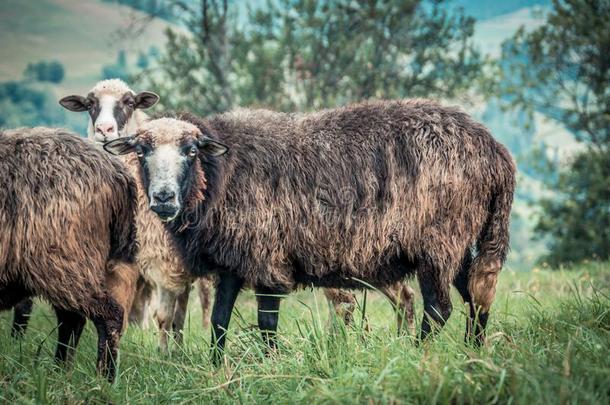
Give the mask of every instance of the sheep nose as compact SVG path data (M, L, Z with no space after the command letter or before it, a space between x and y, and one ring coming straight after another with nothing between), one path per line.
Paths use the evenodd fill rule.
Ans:
M115 128L114 129L114 124L110 123L106 123L104 124L97 124L96 127L96 131L101 134L106 135L114 132Z
M157 192L153 194L153 198L155 202L156 203L160 204L164 204L172 201L175 197L175 193L176 192L163 190L164 191Z

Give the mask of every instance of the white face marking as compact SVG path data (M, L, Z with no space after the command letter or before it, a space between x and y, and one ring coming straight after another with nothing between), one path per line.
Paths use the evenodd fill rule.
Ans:
M97 142L105 142L119 138L118 127L114 114L114 109L117 102L116 98L110 95L102 95L99 100L100 112L96 119L96 122L92 125L93 133L93 139Z
M180 151L179 147L175 145L162 145L153 150L146 160L148 166L149 182L149 203L151 207L161 204L155 197L161 195L174 194L175 198L169 200L167 203L176 207L178 214L180 206L180 192L179 179L186 157ZM170 221L173 217L168 219Z

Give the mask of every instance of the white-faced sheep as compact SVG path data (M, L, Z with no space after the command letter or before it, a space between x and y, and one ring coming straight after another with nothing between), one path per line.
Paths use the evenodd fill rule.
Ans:
M307 114L289 114L243 110L202 120L185 114L182 120L167 118L147 122L135 136L108 142L104 149L116 154L135 153L140 161L142 179L153 211L168 222L191 273L215 272L219 279L212 316L213 341L221 350L236 297L245 282L271 297L264 303L264 320L259 316L259 325L267 335L275 335L279 302L273 295L309 285L338 288L387 287L411 274L417 275L424 301L424 314L420 336L421 340L431 333L433 321L442 327L452 311L449 289L453 282L471 310L467 326L468 336L482 341L498 275L508 252L508 225L515 183L515 166L508 151L492 137L488 130L460 110L424 100L370 102ZM475 247L476 256L471 265L468 258Z
M113 380L125 310L130 306L138 273L133 262L136 249L135 234L135 181L121 163L79 137L64 130L40 128L22 129L0 132L0 197L0 309L8 309L27 297L38 296L44 298L54 307L58 320L58 343L56 358L61 361L69 358L77 344L87 317L93 321L98 333L98 370Z
M136 157L129 157L123 160L131 172L137 177L138 199L138 207L136 219L139 250L136 260L145 283L140 282L134 310L139 311L132 318L146 318L146 301L152 289L152 306L153 316L160 330L159 343L161 350L167 350L167 336L172 329L177 343L182 342L182 333L190 290L195 278L186 271L170 236L163 223L150 211L142 183L139 179L139 166ZM62 98L59 104L71 111L85 111L89 112L88 138L98 144L137 132L148 116L141 110L153 106L158 100L158 96L150 92L135 93L122 81L118 79L99 81L91 90L86 97L74 95ZM209 313L209 299L211 284L209 278L201 278L198 282L203 313L204 325L208 323Z

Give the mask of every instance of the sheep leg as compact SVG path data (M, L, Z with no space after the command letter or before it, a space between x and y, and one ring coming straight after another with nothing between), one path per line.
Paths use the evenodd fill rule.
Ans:
M14 308L14 315L11 333L11 336L16 337L23 337L27 328L33 305L33 301L32 298L28 297L17 304Z
M438 331L444 326L452 311L452 306L449 293L449 285L442 281L439 270L433 266L422 266L418 272L418 278L423 298L424 306L424 314L421 327L420 338L421 341L425 340L433 331L432 321L436 323Z
M122 331L123 321L125 315L123 308L112 298L107 296L97 301L94 314L91 318L96 328L98 335L98 351L97 366L98 372L106 377L110 382L114 381L116 370L116 362L118 359L118 351L119 343Z
M59 362L68 362L72 360L86 321L86 318L82 315L78 313L54 307L58 324L58 342L55 354L55 359Z
M262 336L264 342L270 350L274 350L277 346L277 328L279 315L279 311L281 298L278 294L278 292L266 287L259 287L256 289L256 293L258 304L258 323Z
M224 274L219 277L219 281L216 289L215 300L213 307L211 320L212 324L211 344L212 346L212 363L217 366L221 363L226 338L226 334L236 299L243 285L243 279L231 274Z
M469 290L468 285L470 278L470 267L472 263L472 255L469 251L464 258L460 269L453 283L465 303L468 304L469 312L467 316L465 337L464 338L467 343L473 338L473 329L476 319L476 309Z
M323 291L326 298L330 305L330 320L336 315L341 318L346 326L349 326L353 321L353 315L356 304L356 299L354 294L350 292L333 288L324 288Z
M172 328L175 340L178 345L181 345L183 340L183 330L186 317L188 304L190 293L190 285L185 290L185 291L178 295L176 301L173 319Z
M210 311L211 307L210 303L211 287L211 280L205 277L198 280L198 293L200 302L202 309L202 323L205 328L209 326L210 322Z
M384 294L391 302L396 313L397 321L397 330L399 335L403 333L405 320L406 322L406 328L410 336L415 334L414 306L414 291L405 283L398 282L398 283L391 285L381 289Z
M109 294L123 309L123 314L129 314L135 297L137 281L139 277L137 266L120 261L111 261L107 264L106 281L107 287ZM127 316L125 316L123 322L123 331L127 325Z
M147 310L150 304L152 293L152 286L144 278L140 276L137 281L136 292L132 308L129 314L129 324L137 325L143 328L147 328L148 324L148 317Z
M157 305L154 314L154 318L157 322L159 337L159 349L164 353L168 352L168 337L171 333L174 313L176 306L176 294L162 287L157 286L156 294L157 298Z

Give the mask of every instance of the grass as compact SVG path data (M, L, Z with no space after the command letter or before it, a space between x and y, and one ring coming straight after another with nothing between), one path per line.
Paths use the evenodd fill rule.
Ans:
M20 342L10 338L10 313L0 314L0 403L73 403L90 402L133 403L204 402L235 403L365 403L610 403L610 263L591 263L563 271L502 272L492 316L487 346L475 350L462 343L465 322L464 309L457 295L453 296L454 312L447 326L435 340L417 347L409 336L397 337L391 307L380 294L368 293L366 307L371 331L363 331L361 313L352 329L329 321L327 305L321 292L302 291L283 300L279 327L281 350L266 357L255 324L255 301L252 292L244 292L238 301L230 329L226 365L218 369L212 368L208 355L209 331L201 328L200 309L193 298L186 327L185 345L164 356L157 351L155 331L129 328L122 340L119 377L113 386L96 376L94 368L95 336L92 326L87 325L74 365L68 369L56 366L52 358L55 344L55 319L47 305L37 305L26 338ZM416 309L421 313L419 298Z

